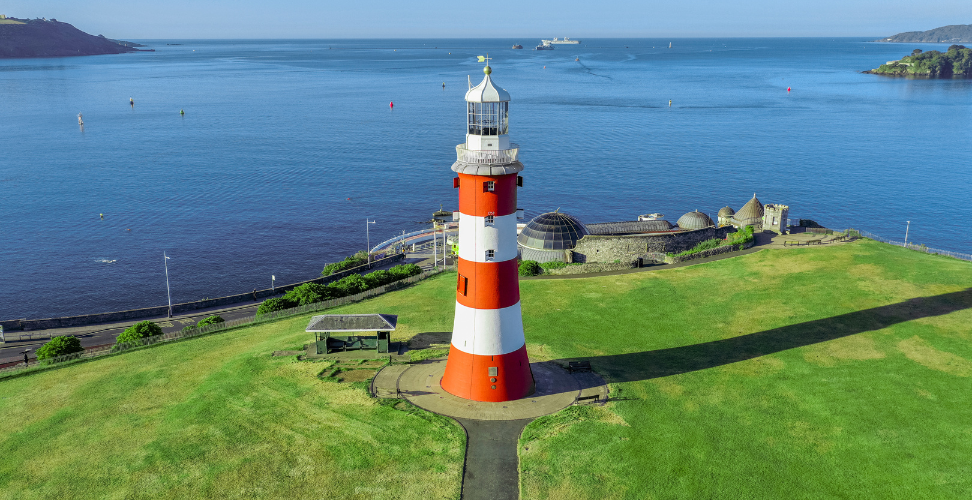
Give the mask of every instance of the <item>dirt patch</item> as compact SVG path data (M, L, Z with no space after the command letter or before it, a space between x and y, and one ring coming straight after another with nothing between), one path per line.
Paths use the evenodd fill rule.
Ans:
M296 350L283 350L281 351L274 351L272 355L273 357L288 356L299 355L305 353L301 349L300 351Z
M422 349L426 349L433 346L433 344L440 345L447 345L451 343L452 332L423 332L417 334L408 341L409 348L415 350Z
M341 382L347 383L356 382L362 382L371 378L375 375L376 371L367 369L353 369L349 370L343 370L334 376Z
M972 376L972 362L964 358L954 354L936 349L918 335L897 343L897 348L908 358L928 368L958 376L965 377Z
M804 360L822 366L832 366L841 360L867 360L885 358L885 353L877 348L874 340L868 336L856 335L834 340L807 347L804 352Z

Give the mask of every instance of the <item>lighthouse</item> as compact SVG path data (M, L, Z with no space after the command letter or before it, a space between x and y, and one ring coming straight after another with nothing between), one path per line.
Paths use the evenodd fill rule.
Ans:
M519 295L517 260L517 188L523 184L519 174L524 168L518 159L518 145L510 143L508 132L509 93L493 84L488 58L483 81L465 94L467 109L467 130L465 143L456 146L457 158L451 169L459 175L452 182L459 192L459 238L457 286L454 324L449 356L440 387L455 396L476 401L497 402L520 399L532 393L535 385L526 350Z

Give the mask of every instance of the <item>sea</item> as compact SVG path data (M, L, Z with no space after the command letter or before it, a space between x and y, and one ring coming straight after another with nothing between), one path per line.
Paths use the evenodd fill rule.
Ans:
M479 56L489 55L495 83L510 92L510 135L525 166L519 204L529 217L557 209L589 222L635 220L639 214L661 212L670 222L695 209L714 217L723 205L738 209L755 194L761 202L790 205L790 218L809 218L831 228L856 228L893 238L954 251L972 253L972 153L972 81L893 78L861 73L917 49L943 50L945 45L869 43L865 38L589 39L549 51L532 51L533 39L277 40L137 40L155 52L83 57L0 60L0 319L53 317L137 308L175 303L262 289L317 277L324 265L402 233L428 227L432 212L458 206L450 168L465 132L464 92L484 78Z

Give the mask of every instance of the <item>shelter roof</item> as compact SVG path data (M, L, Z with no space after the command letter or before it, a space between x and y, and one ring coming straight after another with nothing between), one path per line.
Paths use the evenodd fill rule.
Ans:
M348 332L371 331L394 331L397 325L397 315L383 314L347 314L345 315L319 315L312 317L305 331L310 332Z
M713 226L713 222L709 216L696 210L685 214L677 220L677 224L680 229L687 229L689 230L702 229Z
M568 214L557 211L538 215L525 226L518 236L517 241L520 246L530 248L544 250L566 250L575 248L577 240L590 233L583 223L576 218Z
M719 218L720 217L727 217L731 216L735 214L735 212L731 207L727 206L722 208L721 208L718 213Z
M599 235L624 234L633 234L653 232L664 232L671 231L673 226L669 221L660 220L629 221L587 224L587 228L591 234Z
M745 223L761 220L764 214L764 209L761 203L755 196L745 204L739 211L735 213L733 218L737 221Z

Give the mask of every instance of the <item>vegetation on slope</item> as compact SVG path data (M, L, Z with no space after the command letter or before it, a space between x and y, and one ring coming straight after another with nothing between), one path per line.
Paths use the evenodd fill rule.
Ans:
M937 78L972 77L972 50L961 45L952 45L946 52L934 51L923 52L919 49L915 49L912 54L899 60L884 64L868 73L887 75L902 76L923 76Z
M139 351L0 382L0 407L5 423L0 433L0 496L22 498L378 498L433 499L458 498L464 452L464 433L453 421L412 408L405 403L386 405L368 396L365 383L340 383L337 378L320 376L333 370L328 362L297 362L293 356L271 357L272 351L300 346L313 337L304 332L309 315ZM383 303L357 304L358 310L404 313L400 330L409 331L409 317L430 314L390 296ZM445 280L443 290L454 293L451 279L432 278L433 289ZM429 292L409 289L405 298L425 295ZM428 298L442 300L446 293Z
M906 32L877 40L874 42L903 43L968 43L972 42L972 24L968 25L952 25L936 28L931 30Z
M609 381L614 401L605 406L577 407L533 422L525 429L520 442L521 491L524 498L599 498L609 491L612 498L826 498L961 498L972 489L972 439L972 408L967 403L972 363L972 264L868 241L831 247L773 250L681 269L576 280L523 281L521 298L531 359L587 360Z
M604 406L574 407L528 425L520 441L521 493L526 498L719 498L862 497L959 498L972 488L972 410L967 403L972 360L972 264L867 241L844 245L772 250L685 268L592 278L521 281L521 296L528 347L532 360L586 359L610 382L613 401ZM295 362L293 357L270 358L270 352L306 343L307 315L0 382L0 409L8 423L0 433L0 490L25 497L176 497L456 498L462 469L462 432L423 412L401 411L368 398L361 388L316 375L332 369L325 363ZM395 339L451 330L455 287L451 272L401 291L333 310L348 313L380 312L400 315Z

